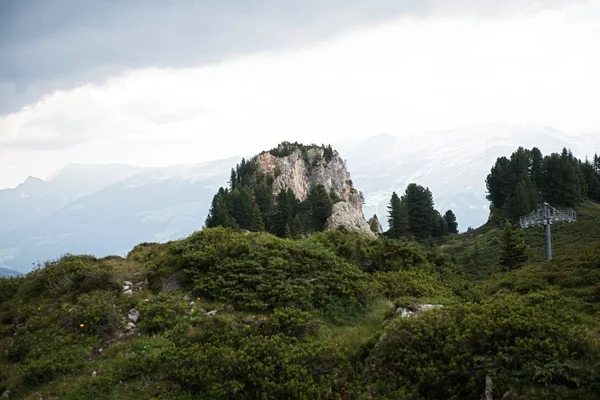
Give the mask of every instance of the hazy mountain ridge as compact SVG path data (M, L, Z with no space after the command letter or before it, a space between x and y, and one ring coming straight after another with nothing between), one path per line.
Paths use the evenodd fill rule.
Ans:
M26 272L36 263L55 258L65 253L102 255L123 254L140 242L162 242L183 237L201 228L215 190L227 181L229 170L239 159L233 158L194 165L147 169L102 188L94 193L83 196L44 216L6 232L0 232L0 265L6 266Z
M469 226L476 227L487 221L489 204L486 198L485 178L498 156L509 156L519 146L530 148L536 146L545 154L559 151L564 147L570 147L576 156L585 159L585 155L593 155L600 147L600 136L591 134L576 136L571 136L552 128L540 126L517 126L505 124L490 124L432 134L435 140L422 140L418 136L402 137L384 134L375 136L359 143L339 145L340 152L347 159L355 184L365 195L365 215L378 214L383 225L387 227L387 207L392 191L402 192L408 183L414 182L429 187L433 193L436 206L441 210L452 209L457 216L460 230L465 231Z
M162 242L183 237L202 228L215 191L229 180L229 172L241 158L230 159L162 168L141 168L122 165L69 165L44 181L31 177L16 188L0 190L0 208L4 211L0 216L0 266L26 271L35 263L55 258L65 253L87 253L99 256L125 253L138 243L146 241ZM498 156L509 156L519 146L540 148L545 155L569 146L577 157L584 158L600 149L600 135L590 134L571 136L552 128L537 126L518 126L503 124L490 124L431 134L426 138L415 135L409 136L377 135L358 143L343 143L335 145L343 159L347 160L354 186L365 194L364 214L368 219L376 212L385 230L387 226L387 207L392 191L403 192L407 184L413 182L429 187L435 196L435 203L439 210L452 209L457 216L460 230L481 225L487 220L489 203L486 199L485 177Z

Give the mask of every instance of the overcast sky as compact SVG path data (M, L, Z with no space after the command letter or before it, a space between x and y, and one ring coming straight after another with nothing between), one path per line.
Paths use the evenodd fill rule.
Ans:
M238 155L249 155L285 140L322 143L363 138L382 133L401 135L422 132L423 140L431 140L427 133L491 122L548 125L572 134L600 132L600 0L579 1L507 0L434 0L422 1L374 0L307 0L157 1L0 0L0 188L14 186L30 175L45 177L67 163L128 163L147 167L196 162Z

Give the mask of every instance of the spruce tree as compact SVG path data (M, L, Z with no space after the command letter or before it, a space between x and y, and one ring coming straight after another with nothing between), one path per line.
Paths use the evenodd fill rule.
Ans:
M444 236L448 234L448 226L445 219L444 218L436 209L434 212L434 227L432 232L432 236L435 237L440 237Z
M314 231L324 231L327 220L331 216L333 207L333 202L323 184L317 184L311 190L307 199L310 206L310 216Z
M448 233L455 234L459 233L458 232L458 226L456 217L452 210L448 210L444 215L444 219L448 228Z
M538 206L538 200L536 190L528 175L523 173L521 180L517 184L514 191L505 204L506 211L505 215L509 217L512 220L516 220L521 216L527 215Z
M544 159L544 165L546 173L546 183L545 200L554 205L573 207L581 200L582 183L578 168L570 159L568 151L565 149L562 154L554 153Z
M414 183L410 183L407 187L402 200L406 204L408 215L408 220L409 232L415 237L419 239L427 239L431 236L437 221L433 201L433 197L430 190Z
M399 238L408 234L408 215L406 206L395 192L393 192L388 209L388 221L389 229L386 234L392 238Z
M232 199L231 202L231 214L241 229L245 229L251 231L260 231L264 230L264 224L260 210L251 193L246 189L236 189L231 192Z
M230 215L228 202L230 193L225 188L220 188L217 194L213 198L209 212L205 222L205 228L212 228L220 226L237 229L239 227L232 216Z
M543 156L540 150L535 146L530 153L530 176L531 180L535 186L538 190L542 190L545 188L545 184L544 161Z
M504 270L507 271L511 270L527 261L526 247L523 242L523 235L522 231L513 227L510 222L507 221L502 232L500 262Z
M303 234L303 229L301 221L300 216L297 214L294 218L292 225L291 232L291 234L294 239L298 239L302 238Z
M283 237L290 237L293 230L294 220L297 215L298 202L292 190L289 187L287 190L281 189L276 200L276 212L273 219L273 233L278 236ZM288 231L288 236L286 236L286 226Z
M581 168L585 183L586 193L586 197L592 200L596 201L600 201L600 179L598 175L595 171L593 164L586 160L586 162L581 165Z

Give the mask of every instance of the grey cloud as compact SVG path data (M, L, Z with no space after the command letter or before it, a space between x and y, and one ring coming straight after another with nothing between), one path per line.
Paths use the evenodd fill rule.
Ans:
M564 0L537 1L533 0L454 0L451 6L445 0L238 0L222 1L200 0L129 0L125 1L73 0L0 0L0 115L19 110L24 105L53 90L70 88L85 82L97 82L122 70L144 67L180 67L220 61L232 56L256 51L300 45L366 24L408 13L422 15L438 12L443 13L501 16L535 7L557 7L568 2Z

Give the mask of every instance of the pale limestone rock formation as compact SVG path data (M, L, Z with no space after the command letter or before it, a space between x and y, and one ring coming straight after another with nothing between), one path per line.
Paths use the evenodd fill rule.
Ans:
M312 188L321 183L337 202L334 204L332 214L326 224L327 229L332 230L341 228L350 231L362 233L371 237L375 236L364 217L362 209L362 201L360 193L354 188L344 161L336 151L329 160L325 159L324 148L315 146L304 151L297 149L287 156L283 157L275 156L269 152L263 152L256 157L259 172L271 174L274 178L273 187L273 195L275 196L283 189L290 188L301 202L307 198Z

